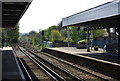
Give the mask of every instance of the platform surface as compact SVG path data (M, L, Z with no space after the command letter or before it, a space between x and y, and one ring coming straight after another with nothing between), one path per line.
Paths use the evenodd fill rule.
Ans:
M77 49L74 47L56 47L52 48L47 48L49 49L63 52L75 55L79 56L83 56L96 59L108 62L114 63L118 65L120 65L120 60L119 60L117 55L105 53L103 49L99 49L99 51L96 51L92 50L89 52L87 52L87 49Z
M22 77L21 79L21 74L20 74L18 66L16 62L15 57L14 55L11 47L4 47L2 50L2 78L3 80L16 81L21 81Z

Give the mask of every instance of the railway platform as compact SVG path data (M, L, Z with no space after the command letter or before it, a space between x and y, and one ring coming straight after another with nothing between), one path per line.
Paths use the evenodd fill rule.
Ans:
M86 49L77 49L74 47L61 47L57 48L58 47L54 48L49 48L49 49L63 52L75 55L79 56L83 56L84 58L84 56L90 58L97 59L95 60L100 60L106 62L113 63L114 64L118 64L119 65L120 64L120 60L118 58L117 54L113 54L107 53L104 52L104 49L100 49L99 47L99 51L96 51L92 50L89 52L86 51Z
M103 51L103 49L101 49L98 51L91 50L91 52L87 52L86 49L77 49L74 47L55 47L53 48L46 48L42 50L42 51L55 56L65 60L71 62L75 64L80 65L84 67L86 67L94 71L108 76L116 79L120 80L120 61L116 55L114 55L108 54Z
M18 64L17 59L14 53L13 52L12 47L4 47L2 50L2 80L4 81L8 80L6 81L20 81L24 79L24 77L20 68Z

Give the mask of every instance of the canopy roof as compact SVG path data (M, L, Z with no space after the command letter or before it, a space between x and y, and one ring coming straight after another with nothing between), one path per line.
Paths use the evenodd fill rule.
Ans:
M2 2L2 27L5 28L14 28L21 18L28 8L31 2L31 0L30 0L27 2L15 2L17 0L13 0L14 2Z
M102 28L110 26L112 27L117 25L118 23L118 18L120 18L120 0L114 0L116 1L112 1L98 6L84 11L70 16L62 19L62 23L63 27L72 26L76 26L91 27L104 27Z

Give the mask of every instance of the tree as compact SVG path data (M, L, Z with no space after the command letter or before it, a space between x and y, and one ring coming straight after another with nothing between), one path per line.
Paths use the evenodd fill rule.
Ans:
M30 30L29 35L32 35L33 36L37 34L37 32L35 31L31 31Z
M0 28L0 48L2 48L2 28Z
M45 39L49 41L51 40L51 29L47 28L49 29L44 30L45 32Z
M19 25L18 23L14 29L7 29L3 30L6 31L6 37L7 43L11 42L12 43L17 43L18 42L19 34Z
M92 30L93 36L92 34L92 39L96 39L95 38L103 36L106 31L104 29L101 29L97 30Z
M62 26L62 20L59 24L58 22L57 29L59 31L61 31L63 29Z
M38 34L36 31L30 31L28 34L28 38L29 36L28 40L34 45L36 45L40 44L41 36L40 32L41 34L41 32L40 30Z
M78 30L78 34L80 38L79 39L79 40L83 40L86 39L86 35L87 31L86 33L82 28L79 32Z
M61 40L61 33L57 30L53 30L52 29L51 34L52 41L59 40Z
M49 29L44 30L45 32L45 39L51 41L52 40L51 37L51 31L53 30L57 30L57 27L54 25L48 28Z
M78 27L70 27L71 32L70 30L70 36L73 41L76 41L86 39L86 33L82 28L79 30L78 31Z
M60 29L62 30L60 31L63 41L67 39L65 38L69 38L67 36L68 34L68 32L66 28L62 28L64 29Z
M66 38L62 41L67 42L68 42L68 38ZM73 41L70 36L70 42L74 42Z

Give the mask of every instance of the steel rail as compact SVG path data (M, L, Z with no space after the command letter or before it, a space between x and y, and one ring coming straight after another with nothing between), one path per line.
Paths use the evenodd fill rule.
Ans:
M20 63L20 67L21 67L25 76L25 79L28 81L34 81L31 76L24 64L20 58L18 58L18 62Z
M49 62L41 57L37 55L31 51L27 49L27 50L30 52L24 51L29 54L29 52L33 54L34 56L38 57L38 58L43 60L56 68L63 72L70 77L76 81L86 81L84 79L77 76L68 71L64 70L60 67L59 67L54 64L50 62Z
M109 79L110 77L103 75L104 76L108 78L104 78L100 76L102 75L95 74L91 72L87 71L83 69L77 68L79 67L74 66L71 64L64 62L62 62L64 61L53 56L48 54L48 53L43 52L35 49L37 52L45 55L52 58L57 60L61 62L69 65L77 69L87 73L101 79L107 81L111 80ZM34 52L29 50L29 49L25 47L28 51L35 54ZM118 80L115 79L111 79L116 81Z
M34 81L31 76L26 67L22 61L17 55L14 49L13 52L16 56L17 57L16 61L17 60L22 71L25 78L21 80L24 81ZM13 47L12 47L13 49L15 48Z
M61 76L51 69L38 60L36 58L32 58L34 57L28 54L23 50L19 49L30 59L38 66L48 74L53 80L58 81L67 81L65 79L61 77Z

